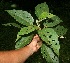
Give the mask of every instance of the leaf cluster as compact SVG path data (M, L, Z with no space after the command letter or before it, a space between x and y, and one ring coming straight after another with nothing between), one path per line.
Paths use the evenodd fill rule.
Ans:
M17 35L17 38L15 42L16 42L15 48L18 49L19 49L25 46L30 43L30 42L35 34L38 34L43 42L41 49L41 53L43 57L44 58L45 58L48 63L59 63L59 53L60 45L58 39L58 37L63 36L65 33L66 35L67 29L62 26L58 25L59 23L63 22L58 16L54 15L53 14L49 12L49 8L47 4L46 3L45 1L44 3L38 4L35 8L35 13L37 17L37 18L36 22L33 17L32 18L31 14L26 11L18 10L12 9L14 10L4 10L7 12L18 22L23 25L22 27L19 25L15 23L12 23L2 24L6 26L8 25L11 26L12 25L16 27L20 28L20 30ZM36 23L37 24L34 24L34 20ZM24 26L25 24L25 28Z

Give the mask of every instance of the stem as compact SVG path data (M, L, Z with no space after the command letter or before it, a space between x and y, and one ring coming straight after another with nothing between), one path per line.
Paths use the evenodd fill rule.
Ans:
M40 27L39 21L37 20L36 19L37 26Z
M37 19L36 21L37 25L39 28L41 30L39 21Z

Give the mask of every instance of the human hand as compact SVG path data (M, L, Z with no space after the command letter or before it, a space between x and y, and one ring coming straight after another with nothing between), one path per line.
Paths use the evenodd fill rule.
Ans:
M38 49L42 46L42 42L37 34L33 37L33 39L29 45L30 48L32 49L33 53L38 51Z

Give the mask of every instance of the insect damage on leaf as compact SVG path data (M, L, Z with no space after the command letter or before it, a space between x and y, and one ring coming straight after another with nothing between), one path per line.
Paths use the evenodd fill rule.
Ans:
M62 22L63 22L59 17L51 13L49 13L49 8L47 4L46 3L46 2L39 4L35 7L35 13L38 19L36 19L35 23L34 20L30 13L26 12L28 11L18 10L14 10L16 9L10 10L6 10L15 20L24 26L25 27L19 27L21 26L13 23L11 23L5 24L11 26L11 24L16 27L17 27L21 28L17 35L16 43L15 48L18 49L19 49L25 46L30 43L31 39L32 41L33 34L38 34L41 38L43 42L43 44L41 48L41 52L44 59L47 59L45 60L49 63L59 63L59 51L60 47L58 39L59 36L64 36L62 35L66 34L67 30L68 29L66 29L62 26L61 26L57 24L60 24ZM58 26L56 28L56 25L58 25ZM40 27L43 26L43 28ZM33 59L32 61L34 62Z
M49 8L47 4L46 3L45 1L44 3L38 4L35 8L35 13L39 20L42 20L46 18L49 12Z

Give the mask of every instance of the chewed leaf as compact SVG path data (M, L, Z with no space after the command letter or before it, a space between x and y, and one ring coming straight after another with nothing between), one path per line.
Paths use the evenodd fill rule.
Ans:
M47 26L48 27L52 27L59 24L60 22L64 22L58 17L59 16L53 15L53 17L49 16L50 20L51 19L51 21L50 23L48 19L48 21L46 20L47 21L42 24L46 27ZM50 18L50 17L51 17L51 18Z
M38 4L35 8L35 13L39 20L42 20L46 18L48 13L49 13L49 8L47 4L46 3L45 1L44 3Z
M38 31L38 33L42 40L46 42L47 45L51 45L50 46L59 57L59 51L60 47L58 39L58 36L56 32L51 28L45 28L43 29Z
M15 18L13 19L17 19L15 20L22 24L27 26L32 25L33 25L34 20L30 13L26 12L28 11L17 10L13 9L15 10L4 10L6 11L13 17Z
M38 27L34 25L32 26L31 26L20 28L22 29L18 32L16 41L15 42L21 38L21 35L27 34L32 32L33 31L38 29Z
M47 47L44 43L43 45L42 43L41 52L43 56L46 60L48 63L59 63L59 59L58 58L53 52L51 49L52 48Z
M38 29L38 27L34 25L32 26L30 26L21 28L20 32L18 32L18 35L22 35L27 34L33 31Z
M23 37L18 41L16 42L15 49L19 49L25 46L30 43L33 37L33 33L32 35L24 37Z
M58 35L58 36L62 36L66 34L67 30L67 28L65 28L62 26L59 25L55 28L54 29Z

